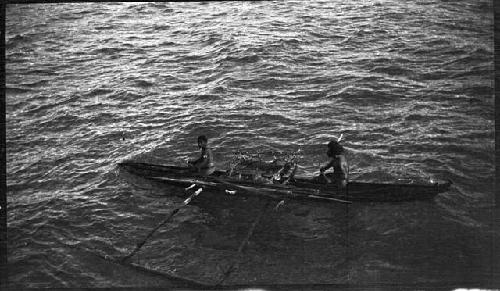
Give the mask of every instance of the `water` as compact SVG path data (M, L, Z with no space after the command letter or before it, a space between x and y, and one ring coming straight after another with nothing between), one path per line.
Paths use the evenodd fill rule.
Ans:
M299 175L314 175L324 160L326 142L343 132L352 176L354 180L396 182L422 182L451 179L454 186L430 203L327 205L303 205L288 203L277 211L268 206L243 252L236 251L266 201L254 200L197 204L184 208L148 242L132 261L148 269L213 285L231 264L237 267L223 284L459 284L500 285L491 268L497 257L493 246L500 234L494 220L493 14L491 1L360 1L164 3L94 3L7 5L6 16L6 97L9 283L14 287L57 287L174 286L176 282L152 273L114 264L98 256L122 256L130 252L141 239L183 200L170 195L181 189L160 187L117 171L116 162L128 160L179 165L197 152L196 135L207 134L216 155L217 167L224 168L235 149L303 151Z

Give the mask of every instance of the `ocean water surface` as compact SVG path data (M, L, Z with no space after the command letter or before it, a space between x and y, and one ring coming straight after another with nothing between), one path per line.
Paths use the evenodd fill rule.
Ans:
M494 172L493 24L492 1L407 1L376 0L370 1L277 1L263 2L8 4L6 10L6 97L9 287L68 287L175 286L180 283L162 274L189 279L203 284L246 285L310 284L370 285L374 284L484 286L499 286L500 275L494 268L498 258L495 246L500 237L494 206ZM325 157L325 143L343 133L352 180L414 183L444 180L454 181L451 189L429 202L308 205L289 202L277 210L258 199L188 205L156 233L132 260L141 270L105 259L126 255L153 228L183 201L172 194L183 189L161 186L119 171L116 163L127 160L180 165L197 154L196 136L207 134L219 168L226 168L235 151L301 151L299 175L316 175ZM236 251L260 212L262 216L243 252Z

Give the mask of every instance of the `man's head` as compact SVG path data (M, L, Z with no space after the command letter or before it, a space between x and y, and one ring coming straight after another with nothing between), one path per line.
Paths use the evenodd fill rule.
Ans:
M333 140L329 142L328 146L328 150L327 154L329 157L333 157L337 155L343 154L344 150L344 149L337 141Z
M198 138L198 146L201 148L203 148L207 146L208 140L206 136L204 135L200 135Z

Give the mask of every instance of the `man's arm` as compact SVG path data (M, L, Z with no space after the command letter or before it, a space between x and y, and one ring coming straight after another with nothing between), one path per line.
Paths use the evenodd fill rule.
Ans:
M203 158L203 154L201 154L201 155L198 159L191 161L187 162L190 164L196 166L198 166L199 163L202 162Z
M343 174L344 172L345 179L348 179L348 165L346 157L343 155L341 155L340 157L340 161Z
M326 171L328 169L333 166L333 159L331 159L326 165L320 168L320 172L322 173Z

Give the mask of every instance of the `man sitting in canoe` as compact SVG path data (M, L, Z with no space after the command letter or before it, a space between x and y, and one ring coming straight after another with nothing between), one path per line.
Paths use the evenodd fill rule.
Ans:
M198 146L201 150L201 157L194 161L188 161L188 164L191 166L192 170L203 175L208 175L212 174L215 170L215 168L212 150L207 146L208 140L206 136L202 135L198 137Z
M333 176L334 182L340 189L344 189L346 187L348 179L348 167L344 149L337 141L332 141L328 144L328 148L327 155L330 160L326 165L320 168L320 181L328 183L332 183L332 181L325 175L325 171L331 167L333 167L334 172L332 176Z

